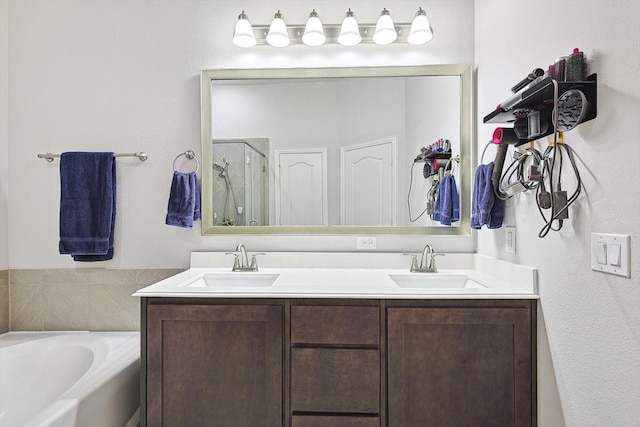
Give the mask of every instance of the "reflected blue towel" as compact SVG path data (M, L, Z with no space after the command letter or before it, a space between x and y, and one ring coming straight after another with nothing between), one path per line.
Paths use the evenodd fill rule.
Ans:
M476 171L474 182L472 201L472 206L471 227L475 229L479 229L484 225L491 229L501 228L503 220L503 201L495 196L491 180L491 176L493 172L494 162L484 165L479 165Z
M61 193L60 216L60 230L59 253L64 254L70 254L75 261L101 261L113 259L114 230L116 206L116 174L114 152L69 152L61 154L60 165Z
M185 173L174 171L170 192L168 204L168 210L165 221L167 225L189 228L193 228L193 222L201 219L200 204L200 193L197 178L195 172Z
M459 198L455 181L454 175L445 175L439 185L437 198L434 207L434 212L432 216L432 220L437 221L444 225L450 225L454 222L459 221Z

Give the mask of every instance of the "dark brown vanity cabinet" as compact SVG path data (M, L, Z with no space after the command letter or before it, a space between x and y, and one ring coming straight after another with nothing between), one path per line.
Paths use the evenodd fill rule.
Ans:
M387 381L388 427L440 426L529 427L536 425L535 312L535 301L479 301L470 302L429 301L391 304L387 308Z
M244 427L250 426L279 427L283 425L283 343L284 313L283 304L222 304L179 304L155 303L146 305L146 346L143 365L143 379L146 373L146 385L143 381L143 399L146 393L146 407L142 415L142 424L150 427L189 426Z
M300 300L291 302L291 371L290 386L292 422L293 427L337 426L344 427L380 427L381 386L380 301L355 301L346 299L324 301Z
M464 426L531 427L536 425L536 349L535 340L536 300L386 300L314 299L274 300L145 298L142 305L143 321L142 426L395 427Z

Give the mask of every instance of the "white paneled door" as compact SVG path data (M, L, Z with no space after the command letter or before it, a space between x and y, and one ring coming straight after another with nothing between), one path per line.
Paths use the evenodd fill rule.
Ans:
M328 225L327 176L327 168L326 163L327 149L279 150L275 151L277 162L276 197L275 210L277 224L287 226L317 226Z
M347 225L391 226L396 224L396 209L395 205L396 183L396 170L395 166L396 138L394 137L378 141L348 146L341 148L341 224Z

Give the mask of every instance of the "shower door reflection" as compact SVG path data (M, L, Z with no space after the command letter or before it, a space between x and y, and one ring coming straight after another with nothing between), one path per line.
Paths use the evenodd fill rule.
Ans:
M269 225L268 216L268 139L253 138L240 140L213 140L213 185L212 191L213 205L213 224L217 226L258 226Z

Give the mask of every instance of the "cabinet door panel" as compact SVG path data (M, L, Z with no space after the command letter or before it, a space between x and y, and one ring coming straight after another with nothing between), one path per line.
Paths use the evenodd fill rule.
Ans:
M380 427L380 419L377 417L362 417L340 416L292 416L292 427Z
M363 413L378 414L380 397L380 362L378 350L328 349L315 349L293 348L291 358L292 367L291 374L291 407L294 412Z
M278 427L282 425L283 372L282 367L283 313L281 306L161 305L149 305L147 315L148 337L147 349L147 405L149 426L195 426L214 425L218 427L233 427L260 426Z
M453 308L388 308L388 427L441 426L449 425L474 427L531 426L532 365L531 360L530 311L525 309Z
M358 345L379 345L379 307L333 306L292 306L291 311L291 343L337 344Z

